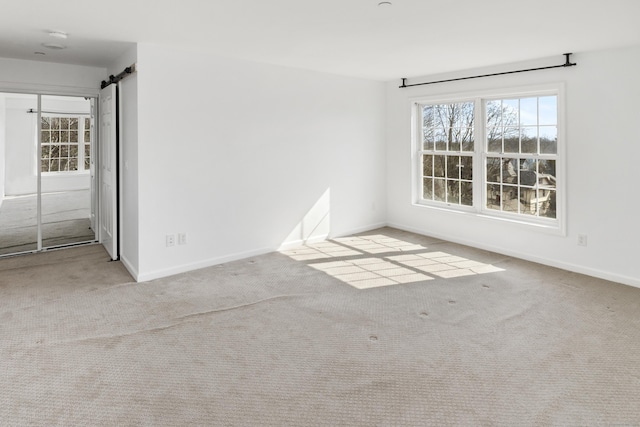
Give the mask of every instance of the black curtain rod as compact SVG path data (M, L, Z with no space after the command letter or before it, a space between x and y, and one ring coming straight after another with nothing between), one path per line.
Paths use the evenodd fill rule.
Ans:
M65 112L59 111L50 111L42 110L41 113L46 114L50 114L71 115L90 115L90 113L88 112L71 112L63 111ZM38 113L38 111L32 108L28 110L27 109L27 113L34 114Z
M570 62L570 56L573 53L565 53L565 63L560 65L550 66L535 68L503 72L473 76L449 79L430 82L419 83L411 84L406 84L407 78L402 78L402 85L398 88L404 88L416 86L433 84L464 80L510 74L542 70L556 68L568 67L577 65L577 63Z
M109 85L117 83L123 79L130 74L131 74L136 71L136 67L134 63L133 65L130 66L125 68L122 72L117 75L113 75L109 76L109 81L103 80L101 83L101 89L103 89L109 86Z

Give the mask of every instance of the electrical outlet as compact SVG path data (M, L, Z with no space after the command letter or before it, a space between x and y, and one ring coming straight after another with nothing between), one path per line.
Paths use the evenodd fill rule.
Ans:
M580 246L587 246L587 235L581 234L579 234L577 244Z
M178 236L178 245L183 245L187 244L187 234L185 233L179 233Z
M175 235L171 234L170 235L166 235L166 246L169 247L174 246L175 244Z

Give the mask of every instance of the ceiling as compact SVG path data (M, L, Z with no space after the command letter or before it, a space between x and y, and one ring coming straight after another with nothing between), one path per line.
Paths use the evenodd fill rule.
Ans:
M391 0L392 6L378 6L379 0L111 0L107 2L92 0L31 0L3 2L0 18L0 57L105 67L133 43L141 42L182 46L223 56L382 81L554 56L563 61L562 53L587 51L640 44L640 0L535 0ZM48 42L62 43L68 46L65 50L50 50L41 45ZM65 40L54 39L47 34L52 30L64 31L70 36Z

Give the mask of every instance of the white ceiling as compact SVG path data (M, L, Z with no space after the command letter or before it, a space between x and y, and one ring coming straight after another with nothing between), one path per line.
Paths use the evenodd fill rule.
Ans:
M0 16L0 57L36 60L105 67L132 43L139 42L188 46L224 56L343 75L379 80L388 80L553 56L563 61L562 53L594 50L640 44L640 0L392 0L393 6L378 7L379 0L198 0L55 0L3 1ZM42 42L57 42L47 35L50 29L68 32L67 50L55 51L41 47ZM46 56L34 55L36 51L46 52Z

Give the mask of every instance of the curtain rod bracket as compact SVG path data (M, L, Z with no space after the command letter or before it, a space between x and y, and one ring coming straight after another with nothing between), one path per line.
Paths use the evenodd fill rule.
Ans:
M566 60L565 64L562 65L565 67L573 66L578 65L575 63L571 63L570 60L570 56L573 54L571 53L564 53Z

